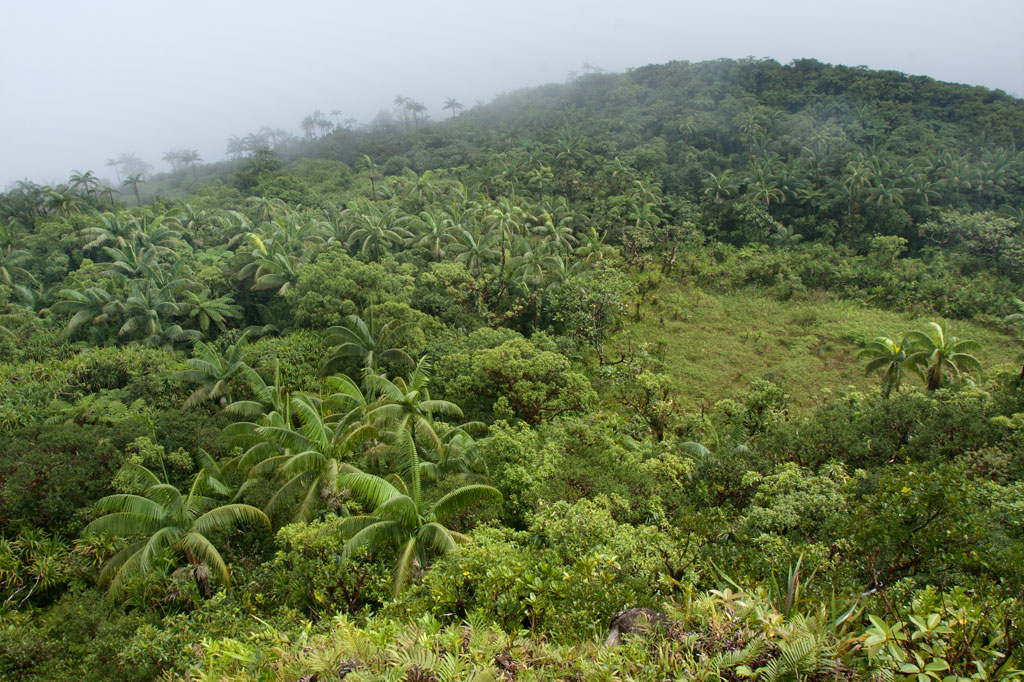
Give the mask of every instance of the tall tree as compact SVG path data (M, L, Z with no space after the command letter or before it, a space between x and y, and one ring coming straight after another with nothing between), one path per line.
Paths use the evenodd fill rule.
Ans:
M145 180L142 173L136 174L128 175L122 184L123 187L131 186L138 205L141 205L141 198L139 190L139 184L145 184Z
M451 116L454 118L456 115L457 111L463 109L464 107L457 99L449 97L445 101L443 108L451 111Z

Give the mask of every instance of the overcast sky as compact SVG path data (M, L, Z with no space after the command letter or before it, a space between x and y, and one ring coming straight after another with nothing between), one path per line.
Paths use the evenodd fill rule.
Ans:
M135 153L162 170L161 153L179 147L197 148L207 162L223 158L226 138L268 125L300 133L299 121L312 110L344 110L344 116L366 121L399 94L423 101L438 118L443 100L452 95L468 106L508 90L558 81L587 61L611 71L673 60L697 61L722 57L772 57L784 63L799 57L927 75L943 80L984 85L1024 97L1024 0L864 0L840 3L821 0L692 1L649 0L379 1L247 0L243 2L175 0L0 2L0 187L24 177L47 183L63 181L73 168L110 176L104 160L123 152Z

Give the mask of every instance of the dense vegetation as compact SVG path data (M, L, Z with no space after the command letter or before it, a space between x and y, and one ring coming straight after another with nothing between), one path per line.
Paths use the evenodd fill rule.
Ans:
M1024 103L1000 92L820 62L722 61L652 66L514 93L468 110L449 98L450 120L429 122L422 105L402 97L368 126L307 116L301 139L270 129L229 140L227 161L205 165L190 148L167 152L175 171L155 176L131 153L112 160L121 192L87 171L54 188L23 181L0 198L0 678L31 680L869 679L1004 680L1024 677L1024 370L1018 357L1024 248ZM604 648L610 617L634 606L666 612L667 626Z

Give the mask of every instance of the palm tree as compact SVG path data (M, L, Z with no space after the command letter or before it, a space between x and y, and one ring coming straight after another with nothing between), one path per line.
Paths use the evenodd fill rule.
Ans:
M533 228L532 232L539 237L545 244L549 244L568 252L577 241L569 224L570 218L566 217L556 221L550 213L544 213L542 222Z
M30 253L26 250L20 249L14 250L9 243L5 248L0 248L0 282L9 286L13 286L15 278L25 279L34 284L38 283L30 272L20 265L27 262L31 257Z
M172 379L199 384L183 405L182 409L186 410L201 402L216 399L221 407L225 407L232 402L230 386L232 380L243 374L244 370L249 368L243 359L247 343L247 334L243 334L236 343L232 344L222 356L213 344L200 341L194 343L195 356L186 361L189 368L173 375Z
M521 231L526 219L526 214L521 207L511 204L508 200L502 199L487 213L484 219L485 224L498 234L500 241L501 264L500 272L504 271L506 260L506 241L509 241Z
M447 98L444 103L443 108L451 111L453 119L455 117L457 110L461 110L465 107L454 98Z
M197 149L185 149L181 151L180 160L182 164L191 169L194 180L196 177L196 165L202 161L200 154Z
M960 340L954 336L947 337L942 327L936 323L932 322L928 324L929 331L913 331L908 333L906 338L914 351L907 357L905 362L919 373L926 384L927 390L932 391L938 389L949 374L960 381L963 374L971 371L981 374L981 363L969 352L978 350L981 346L976 341Z
M763 163L754 159L751 163L751 170L747 176L747 192L752 194L764 204L766 209L770 209L772 201L783 201L785 196L782 190L767 163Z
M510 261L510 271L521 280L533 287L537 287L545 283L545 279L549 270L556 269L559 264L558 260L551 252L550 243L541 241L531 245L524 239L519 241L524 248L522 252Z
M81 213L87 206L83 198L77 193L66 185L60 185L56 188L46 188L45 193L48 198L46 205L50 209L58 216L65 218L71 215Z
M76 170L72 174L69 179L69 184L71 189L80 191L84 196L90 196L96 192L100 185L100 181L91 170L84 173Z
M852 221L852 217L855 209L860 190L870 185L870 171L862 155L858 155L858 158L848 163L845 169L845 173L843 180L847 202L847 217L848 221Z
M377 370L378 362L384 360L398 361L411 367L414 363L405 351L392 345L392 340L410 327L413 323L397 324L394 319L381 325L377 323L372 303L364 313L366 320L357 315L346 316L347 324L328 328L326 342L332 346L322 372L326 374L335 369L337 364L349 358L357 359L362 366L373 372Z
M456 242L450 247L450 251L456 254L454 261L464 263L471 273L477 273L490 261L498 256L498 251L492 245L494 233L490 233L481 237L478 232L461 229L456 232Z
M907 340L905 336L899 343L887 332L871 341L859 352L858 356L871 358L865 369L865 375L879 370L883 370L882 396L887 399L892 391L898 392L902 377L903 365L907 359Z
M408 99L406 105L407 108L412 112L415 125L418 128L421 122L419 115L426 111L426 106L422 103L414 100Z
M727 199L733 196L738 190L738 185L732 178L732 169L725 169L717 175L709 172L703 183L705 188L704 194L711 197L715 204L722 204Z
M349 474L340 477L339 484L349 489L353 495L372 508L371 514L341 518L329 525L347 539L343 552L343 560L351 557L357 550L366 547L373 551L388 545L397 548L392 580L392 592L396 597L413 578L417 572L426 568L429 558L428 551L443 555L454 548L458 542L466 542L467 537L446 527L444 523L458 512L485 499L501 499L500 491L490 486L478 484L467 485L454 490L432 503L425 503L419 488L419 478L414 447L407 435L404 439L409 456L413 460L412 475L415 480L410 486L400 476L392 478L399 487L380 477L367 473Z
M226 145L226 153L229 158L234 159L240 159L245 149L245 144L242 138L232 134L228 139Z
M38 314L47 309L52 303L53 295L56 291L54 286L44 288L40 285L35 289L19 284L12 285L12 291L20 305Z
M437 471L441 477L451 474L466 475L473 473L486 476L488 472L487 464L480 455L479 441L475 440L471 432L476 433L485 433L487 428L485 424L478 422L469 422L456 426L447 427L440 435L443 447L441 451L437 453L438 460L436 464Z
M439 260L446 255L444 247L454 240L452 221L446 214L442 213L440 217L430 210L425 210L420 212L419 216L413 220L411 224L418 233L411 241L413 245L427 247L430 251L433 260Z
M139 174L128 175L122 183L122 187L131 186L137 201L137 204L141 205L141 199L139 191L139 185L146 182L144 179L143 174L139 173Z
M349 246L358 245L359 252L374 259L380 259L391 246L402 243L412 235L402 225L407 219L400 215L395 207L383 211L375 205L368 204L360 209L347 209L342 213L342 217L353 222L354 227L349 238Z
M300 126L304 131L306 139L309 140L313 139L314 133L316 126L316 121L312 115L307 115L301 120Z
M105 165L114 169L118 184L121 185L121 180L119 172L119 167L121 163L120 159L115 158L111 158L106 161Z
M926 205L930 205L932 201L939 199L941 195L938 190L939 184L928 179L926 174L918 172L912 174L907 177L908 187L908 191L914 195L920 197Z
M239 373L246 379L253 399L232 402L225 407L225 412L231 416L251 419L255 419L257 423L272 412L286 413L290 410L287 405L288 396L281 383L279 362L275 361L274 366L273 382L268 384L256 370L247 365L241 368ZM239 433L240 429L234 429L234 436ZM261 424L253 423L253 427Z
M151 270L159 270L158 252L154 249L148 249L140 244L138 239L133 236L133 240L126 246L122 248L103 247L103 251L111 259L105 274L118 279L142 277L147 268Z
M403 179L407 180L407 184L405 193L415 199L421 207L427 200L434 201L437 192L438 182L433 171L427 170L419 175L411 169L407 168L403 170Z
M173 298L188 284L186 280L174 279L164 282L158 282L153 279L129 281L127 285L127 296L123 302L119 302L117 309L125 320L118 332L119 337L135 337L145 345L168 348L173 348L176 344L197 339L202 335L198 330L186 330L177 324L168 324L169 318L181 313L181 307Z
M759 108L750 107L737 116L734 121L737 127L747 140L748 154L751 160L754 158L753 145L756 138L763 133Z
M453 403L443 400L430 399L427 387L429 380L429 361L425 355L417 364L407 381L399 376L393 382L384 377L370 376L370 387L380 398L367 412L367 420L377 425L379 430L389 432L393 443L400 441L400 432L408 432L413 444L429 452L440 452L442 444L434 426L434 415L462 417L462 410Z
M50 308L54 313L71 315L61 336L68 338L84 325L89 324L95 326L101 325L109 321L117 306L117 301L111 293L104 289L97 287L90 287L82 291L71 289L62 289L59 293L61 299Z
M212 298L209 289L205 288L201 292L185 291L182 307L187 310L190 317L195 319L201 331L205 333L209 328L212 322L221 332L226 331L226 318L242 318L242 308L234 303L233 298L229 295Z
M373 197L376 198L377 194L375 182L377 167L369 155L364 154L357 160L356 164L359 169L366 170L369 179L371 183L371 192Z
M247 255L250 261L235 275L239 280L252 278L253 282L252 290L276 289L277 295L284 295L293 287L298 278L301 261L300 257L286 252L280 242L270 241L270 247L256 234L248 232L247 236L254 249Z
M589 231L581 235L581 245L575 249L575 254L577 258L588 264L601 262L607 257L612 256L615 252L615 248L604 243L604 235L599 235L595 228L591 227Z
M409 99L400 95L396 95L393 102L396 108L402 111L406 128L408 128L408 123Z
M338 486L350 490L352 495L371 507L371 514L345 518L330 524L347 539L342 556L347 558L360 548L378 549L388 544L398 549L391 588L396 596L411 579L416 571L427 567L428 551L444 554L465 538L442 524L458 511L486 498L500 498L500 494L494 487L478 484L462 486L432 503L424 502L422 477L424 465L420 458L420 448L426 446L429 452L444 452L444 444L434 428L433 415L461 415L461 410L450 402L430 399L426 389L429 365L424 357L407 382L399 378L394 382L378 377L374 383L382 398L366 411L366 418L389 429L393 450L399 455L401 474L385 478L361 472L339 476Z
M175 564L177 555L182 555L194 569L203 566L216 571L225 586L230 585L230 572L220 553L208 538L211 534L233 529L239 524L257 522L270 526L268 517L257 508L243 504L221 504L206 494L210 486L209 474L204 470L195 477L188 492L184 494L142 466L129 464L125 466L138 481L144 481L145 490L142 495L117 494L104 497L96 503L95 510L104 514L87 525L85 532L135 540L107 562L100 575L101 582L110 581L110 593L115 596L122 593L127 581L134 576L150 573L162 566ZM197 583L203 588L200 572L196 571Z
M232 402L224 408L224 413L239 420L225 427L224 434L248 449L231 460L227 468L250 472L253 466L273 455L280 454L280 449L268 440L258 437L257 428L265 426L291 426L291 397L281 382L279 363L275 360L273 382L268 384L256 370L247 366L241 369L240 373L246 378L253 399Z
M267 419L268 423L256 427L253 431L256 437L274 447L261 453L262 459L249 470L249 478L273 473L282 483L266 504L267 513L274 513L283 506L300 499L292 518L297 521L308 521L325 499L331 501L335 511L346 513L340 499L346 487L339 481L343 474L360 472L356 467L344 461L343 457L354 444L377 434L371 426L358 422L347 424L349 428L344 438L334 427L332 414L326 412L343 402L339 396L332 396L332 400L323 400L308 394L294 393L288 403L301 425L297 430L287 419ZM249 451L247 459L255 459L256 455Z
M106 212L98 216L103 226L91 226L83 229L81 233L94 239L82 247L85 250L103 246L109 243L120 248L127 245L133 230L133 222L129 220L122 221L119 213Z
M175 171L181 164L181 150L171 150L166 152L162 155L161 159L169 164Z

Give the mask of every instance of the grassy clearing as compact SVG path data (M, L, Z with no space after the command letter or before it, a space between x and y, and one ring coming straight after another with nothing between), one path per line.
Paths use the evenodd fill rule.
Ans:
M895 334L922 327L929 321L939 321L951 335L980 342L983 350L977 354L986 370L1012 365L1021 348L1013 336L1003 330L962 321L947 322L932 316L919 317L870 308L852 301L830 299L826 294L812 294L805 300L780 301L752 289L723 293L710 293L681 285L665 284L641 311L642 320L630 317L626 326L610 341L607 357L613 360L629 341L634 345L645 341L658 346L665 363L665 372L677 380L680 397L686 409L694 409L743 392L754 381L765 378L776 382L791 396L794 405L805 409L819 403L825 391L866 390L878 386L879 375L864 376L864 361L856 357L862 341L885 331ZM920 385L916 378L908 377L908 386Z

